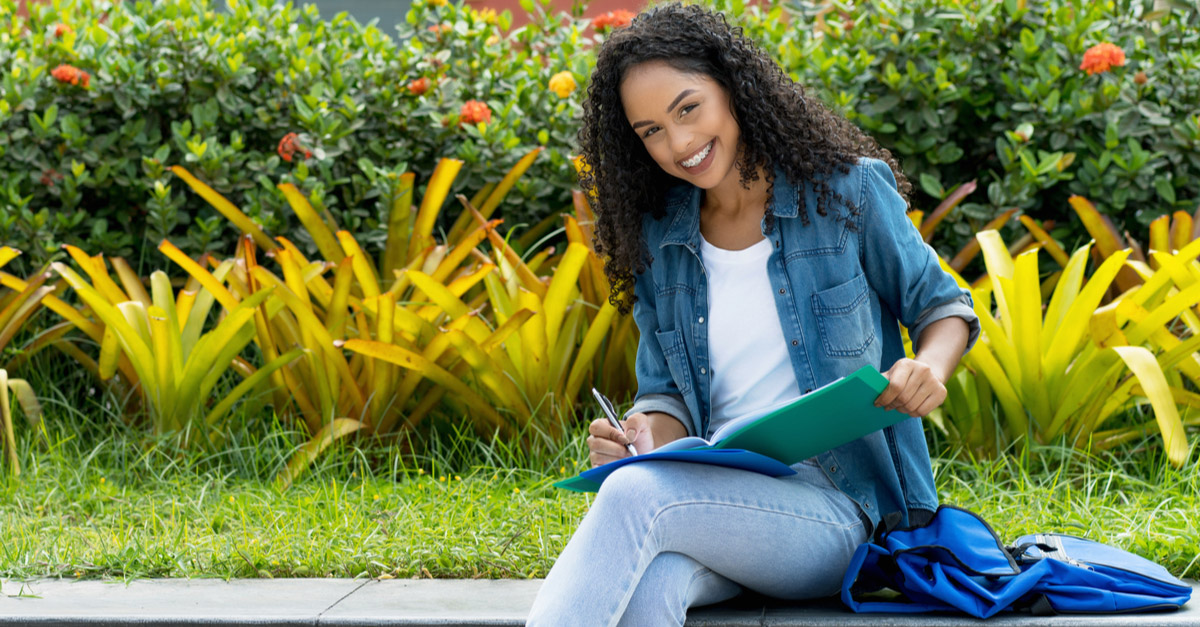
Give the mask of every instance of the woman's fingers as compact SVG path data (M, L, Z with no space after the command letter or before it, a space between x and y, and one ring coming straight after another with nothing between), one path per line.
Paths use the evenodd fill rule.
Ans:
M598 419L589 424L589 435L587 439L587 443L589 450L589 458L593 466L598 466L630 455L625 444L631 441L630 436L636 437L636 430L628 429L623 433L611 425L607 419Z
M945 387L936 377L927 365L911 359L902 359L884 374L889 380L888 388L878 396L875 405L900 411L914 417L924 416L940 405L946 397Z

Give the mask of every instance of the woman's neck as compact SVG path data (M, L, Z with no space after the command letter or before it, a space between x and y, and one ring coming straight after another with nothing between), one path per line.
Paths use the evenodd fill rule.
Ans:
M757 179L749 183L749 190L741 185L740 176L735 170L729 177L713 188L704 190L701 205L701 213L721 216L728 219L748 214L758 218L762 217L768 198L768 185L764 171L760 167Z

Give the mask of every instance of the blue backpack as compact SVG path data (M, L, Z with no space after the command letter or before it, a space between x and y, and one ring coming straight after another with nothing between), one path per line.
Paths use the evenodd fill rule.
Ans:
M979 618L987 618L1005 610L1027 610L1038 616L1062 613L1121 613L1179 609L1190 599L1191 589L1161 566L1127 551L1089 540L1062 534L1041 534L1021 536L1015 546L1005 547L987 522L965 509L942 505L926 526L882 532L875 540L859 546L843 579L841 600L855 612L915 613L958 610ZM862 597L885 588L902 594L902 599L877 600Z

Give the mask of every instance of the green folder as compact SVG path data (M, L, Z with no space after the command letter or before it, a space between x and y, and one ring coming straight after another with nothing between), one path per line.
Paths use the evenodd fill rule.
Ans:
M874 401L887 387L888 381L876 368L868 365L843 378L807 394L745 425L710 446L714 449L744 449L765 455L790 465L837 447L909 418L908 414L875 406Z
M667 457L673 460L733 466L775 476L782 474L778 469L754 457L765 456L789 466L909 418L908 414L875 406L874 402L889 382L875 367L867 365L851 374L783 405L768 410L758 416L745 416L725 425L714 434L714 443L698 437L689 437L671 442L651 452L590 469L578 476L556 482L556 487L584 491L595 491L609 472L605 466L614 466ZM758 454L738 457L713 457L712 451L733 452L737 450Z

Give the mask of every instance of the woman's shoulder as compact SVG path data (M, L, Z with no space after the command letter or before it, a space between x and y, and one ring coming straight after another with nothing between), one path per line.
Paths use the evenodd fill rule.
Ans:
M831 173L825 176L825 180L829 186L843 195L850 193L856 195L866 185L887 184L896 187L895 178L889 165L882 160L871 157L859 157L855 163L841 167L835 165Z

